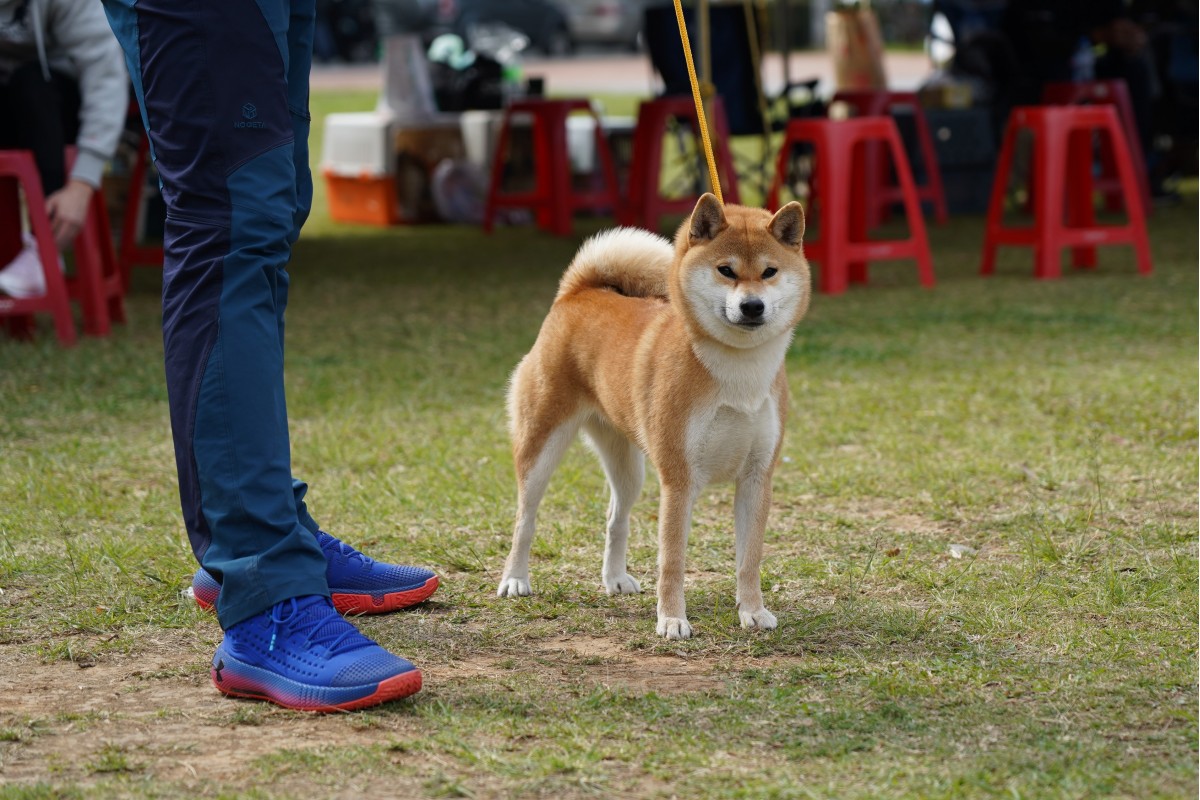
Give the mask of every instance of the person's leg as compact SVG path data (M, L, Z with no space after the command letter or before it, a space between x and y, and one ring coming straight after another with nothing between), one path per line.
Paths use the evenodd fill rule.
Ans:
M282 305L286 298L286 272L297 207L293 132L288 103L286 39L289 14L281 1L271 10L251 0L181 5L164 0L111 0L105 5L130 62L168 208L164 246L164 351L183 514L194 553L222 585L218 615L225 629L294 595L327 594L324 557L312 534L299 523L293 491L283 378Z
M79 127L80 92L75 80L58 71L50 71L48 80L39 62L35 61L16 67L0 89L0 147L32 151L42 185L43 195L48 198L66 185L64 147L75 141ZM15 230L0 247L0 293L22 298L43 296L46 292L46 280L41 258L30 235Z
M218 616L226 633L212 660L212 682L223 694L269 700L291 708L321 711L358 709L411 694L421 688L421 672L362 635L333 608L326 578L326 553L298 516L299 499L292 479L283 380L283 315L286 298L286 264L299 227L293 135L288 109L288 0L228 0L179 7L170 0L106 0L106 12L126 54L168 206L164 269L164 344L169 398L184 517L195 555L222 580Z
M15 135L16 113L11 104L10 98L11 94L8 83L0 80L0 149L7 149L15 147Z
M304 499L308 488L304 482L293 479L293 490L299 523L314 535L326 558L326 577L334 607L343 614L383 614L416 605L428 599L438 588L439 580L436 574L426 568L378 562L322 530L310 514ZM212 610L218 603L222 586L202 567L195 572L192 584L192 598L203 608Z
M12 110L5 125L7 131L6 146L32 150L42 181L44 194L48 196L63 187L66 181L64 150L66 145L74 142L78 131L78 118L80 99L78 86L70 77L53 70L48 81L37 61L22 65L14 70L9 79L6 90L7 104Z
M308 147L310 130L309 87L315 19L315 0L292 0L286 42L280 46L286 52L287 74L287 102L293 136L292 160L295 177L296 199L288 240L292 245L297 241L311 208L313 190ZM308 487L304 482L293 477L293 491L298 519L303 526L315 535L321 528L310 515L304 502ZM284 323L283 310L287 305L288 283L286 279L278 284L276 303L281 312L278 319L280 340L284 339Z
M1149 52L1144 51L1134 54L1111 52L1098 59L1095 64L1095 74L1098 79L1123 80L1128 88L1142 151L1140 155L1149 166L1153 156L1153 103L1160 89Z

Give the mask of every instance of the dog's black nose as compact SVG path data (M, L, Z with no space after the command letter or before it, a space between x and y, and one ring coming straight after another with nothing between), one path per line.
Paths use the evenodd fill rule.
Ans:
M753 298L743 301L740 305L740 309L744 317L751 319L757 319L763 316L765 308L764 302L757 298Z

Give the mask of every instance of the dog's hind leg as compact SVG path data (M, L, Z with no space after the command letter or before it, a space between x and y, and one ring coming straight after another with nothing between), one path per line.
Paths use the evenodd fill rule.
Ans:
M606 523L606 541L602 571L602 582L608 595L637 593L642 590L638 581L628 574L626 557L628 540L630 533L630 513L641 492L645 476L644 456L637 447L605 421L594 418L585 423L584 431L602 463L610 488L610 498Z
M500 597L526 596L532 594L529 577L529 556L535 529L536 514L551 477L576 434L582 420L577 416L562 423L543 436L518 436L514 448L518 488L517 514L511 548L497 592Z

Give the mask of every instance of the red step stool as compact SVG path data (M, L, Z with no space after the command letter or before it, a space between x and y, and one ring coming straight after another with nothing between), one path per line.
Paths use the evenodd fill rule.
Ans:
M119 266L112 239L110 223L103 191L98 189L92 193L86 220L74 244L75 276L67 279L68 295L81 304L84 334L104 337L110 333L112 322L125 323L126 319L124 304L127 282ZM76 156L76 148L67 147L66 166L69 173Z
M118 263L124 289L128 293L132 267L138 265L161 267L163 263L163 246L151 246L139 244L137 237L139 216L145 187L148 164L150 157L148 136L141 130L136 154L132 166L125 204L118 257Z
M52 266L45 271L47 292L39 297L20 299L0 295L0 318L4 318L6 330L16 338L31 338L33 334L33 314L48 313L53 317L57 336L63 346L75 345L77 336L69 301L65 278L57 267L59 257L50 222L45 209L45 199L39 174L31 152L23 150L0 150L0 265L7 264L20 253L23 246L21 238L21 190L23 190L31 229L37 243L41 264Z
M660 195L660 182L663 163L663 143L671 120L683 119L689 122L696 141L700 142L699 121L693 98L689 96L666 96L640 103L634 133L629 179L627 223L657 232L660 217L664 215L685 215L692 212L700 193L679 198ZM713 96L705 114L711 123L711 139L722 185L722 194L725 202L739 204L738 182L729 145L729 128L724 106L719 96Z
M17 190L19 183L25 192L25 202L46 280L47 292L43 297L23 299L0 297L0 316L10 317L7 327L12 334L22 337L32 336L32 312L49 311L54 317L59 340L66 346L75 343L75 331L69 304L59 299L60 290L70 299L78 301L81 306L84 334L106 337L111 331L112 322L125 322L124 285L115 255L103 193L98 190L92 193L84 225L74 241L74 275L66 278L57 267L59 255L45 207L45 198L32 154L28 151L0 150L0 172L7 187L0 185L0 219L12 220L14 224L2 226L7 240L0 244L0 260L7 264L20 250L20 202ZM68 173L76 155L75 147L68 147L64 157ZM69 337L63 334L69 325Z
M559 235L571 235L573 213L580 209L607 209L620 219L622 211L615 169L601 121L587 99L526 99L512 102L505 110L493 159L491 179L483 221L484 232L491 233L497 210L503 208L525 208L535 210L539 227ZM595 124L595 147L605 187L597 191L581 192L574 190L567 146L567 117L579 110L590 114ZM535 190L523 192L501 192L513 118L519 115L532 117L534 146Z
M1041 101L1043 105L1111 105L1116 108L1129 146L1132 151L1134 169L1142 195L1144 213L1148 215L1152 212L1151 192L1143 156L1141 137L1138 131L1131 98L1126 84L1122 79L1050 83L1044 87ZM1104 195L1108 210L1116 211L1124 208L1122 187L1116 172L1115 161L1109 140L1102 138L1100 145L1101 178L1095 182L1095 189Z
M807 258L821 263L819 287L824 293L837 294L845 291L849 282L867 283L867 262L883 260L912 259L917 261L919 281L923 286L932 287L935 283L929 246L920 203L907 158L894 121L885 115L844 120L798 119L789 121L779 154L775 175L768 197L768 208L778 208L780 190L786 175L792 146L809 142L815 147L815 159L812 204L819 204L819 239L814 242L806 242L804 248ZM868 240L867 188L871 176L868 171L867 152L874 145L885 146L892 157L909 228L909 238L898 240Z
M996 170L988 213L981 269L982 276L994 273L996 248L1000 245L1022 245L1034 248L1034 278L1051 279L1061 277L1061 248L1071 248L1075 267L1094 267L1097 245L1126 243L1134 246L1139 273L1148 274L1152 269L1142 201L1130 148L1115 109L1111 106L1047 106L1015 108L1009 117ZM1125 225L1097 225L1093 200L1093 136L1097 133L1109 139L1116 172L1125 198L1128 219ZM1018 133L1026 128L1034 134L1032 189L1033 226L1007 227L1002 224L1005 197Z
M886 116L896 109L911 107L926 181L917 185L917 195L922 200L932 204L935 222L943 225L948 218L944 189L931 133L917 93L879 90L844 90L836 93L830 103L843 102L853 109L856 116ZM886 218L892 205L904 201L899 185L893 185L887 172L887 163L880 155L880 147L871 146L867 156L868 175L873 176L868 196L868 225L877 228Z

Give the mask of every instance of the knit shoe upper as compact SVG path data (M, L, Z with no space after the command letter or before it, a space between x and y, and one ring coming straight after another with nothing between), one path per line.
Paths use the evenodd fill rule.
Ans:
M267 700L289 708L311 711L349 710L366 707L413 694L421 688L421 674L409 661L394 655L364 635L338 613L328 599L318 594L281 601L269 610L229 627L213 658L211 676L216 689L227 695Z
M408 607L424 601L436 591L439 581L435 573L423 568L378 562L321 530L315 535L327 561L326 576L335 609L344 614L363 614L384 613ZM209 609L215 606L221 587L210 573L200 567L193 578L192 591L195 600L201 607Z

